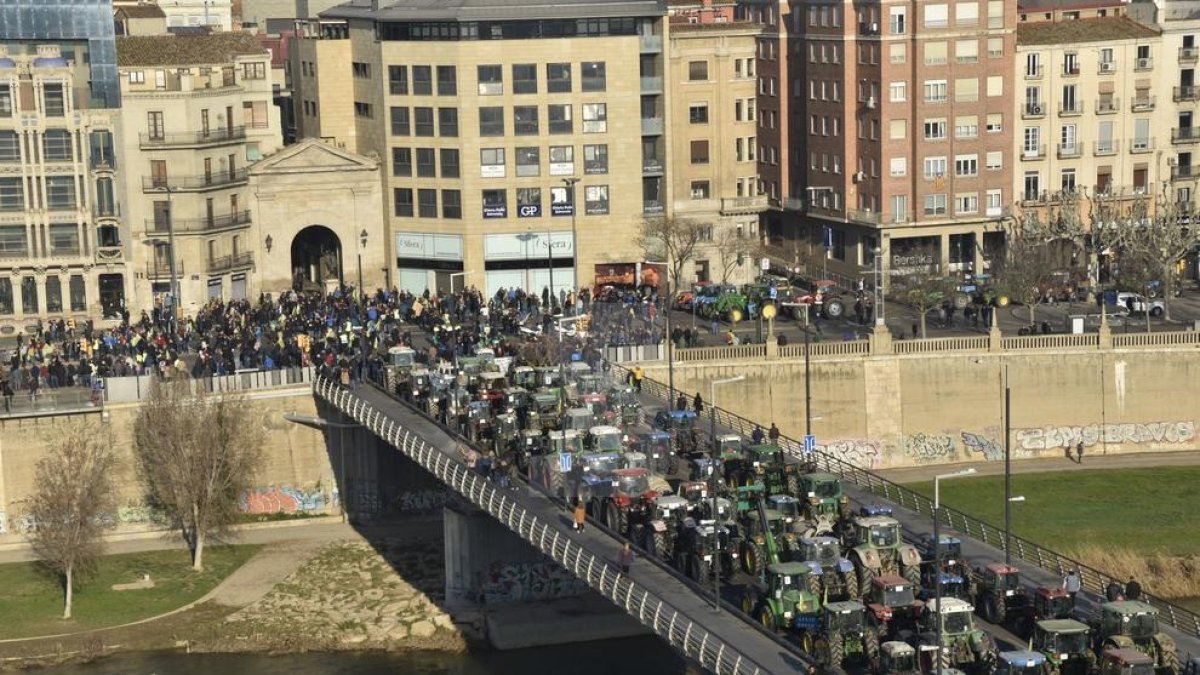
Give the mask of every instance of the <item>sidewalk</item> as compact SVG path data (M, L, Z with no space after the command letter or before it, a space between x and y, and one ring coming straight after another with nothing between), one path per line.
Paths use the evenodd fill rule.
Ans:
M1082 465L1063 456L1045 458L1012 460L1011 465L1012 473L1035 473L1080 470L1099 470L1200 465L1200 451L1187 451L1152 453L1134 453L1110 455L1090 454L1085 450ZM889 480L900 483L931 481L935 475L972 466L979 476L1004 475L1004 461L953 464L938 464L906 468L882 469L874 472Z

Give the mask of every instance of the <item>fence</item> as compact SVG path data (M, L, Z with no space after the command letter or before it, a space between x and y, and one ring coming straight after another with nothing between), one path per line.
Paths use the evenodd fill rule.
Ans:
M467 469L462 462L443 453L412 432L402 429L396 421L386 416L359 397L328 379L317 377L312 384L316 394L408 456L461 495L508 527L670 643L674 647L713 672L736 675L763 673L767 671L688 618L686 614L626 577L622 577L611 563L596 556L531 513L509 492L499 489L480 475Z
M862 488L932 519L933 507L931 499L899 484L887 480L873 472L817 449L812 456L820 468ZM1108 583L1121 580L1050 549L1020 537L1010 536L1012 555L1062 576L1070 569L1079 569L1084 587L1102 595ZM939 520L966 535L1004 551L1006 544L1004 529L942 505L939 509ZM1191 636L1200 637L1200 616L1176 604L1148 593L1143 593L1142 600L1158 608L1161 622ZM719 408L710 408L715 414L717 423L748 438L759 425L748 419ZM644 377L643 392L669 403L671 394L663 383ZM779 444L793 456L803 457L803 443L782 435Z
M243 371L230 375L192 379L193 387L209 392L252 391L286 387L307 386L312 384L314 377L314 367L301 367L284 369ZM155 375L105 378L104 400L109 403L132 402L144 400L149 394L152 382L158 379Z
M0 406L0 419L9 419L50 416L86 412L100 412L103 408L103 398L94 395L92 389L85 387L72 386L68 387L41 387L35 397L30 395L28 391L23 389L16 392L10 401Z

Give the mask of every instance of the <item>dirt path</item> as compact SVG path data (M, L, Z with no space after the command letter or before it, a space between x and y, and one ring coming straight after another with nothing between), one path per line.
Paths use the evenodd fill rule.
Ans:
M285 579L325 546L335 540L357 538L358 534L348 527L348 532L336 539L323 537L299 539L275 543L264 548L219 584L206 598L212 602L229 607L242 607L253 603L265 596L274 586Z
M1144 453L1114 455L1084 454L1082 464L1062 457L1015 460L1011 462L1012 473L1035 473L1080 470L1100 470L1178 466L1200 466L1200 451ZM1004 475L1004 465L1002 461L946 465L942 464L905 468L877 470L878 474L897 483L931 481L935 475L973 466L979 475Z

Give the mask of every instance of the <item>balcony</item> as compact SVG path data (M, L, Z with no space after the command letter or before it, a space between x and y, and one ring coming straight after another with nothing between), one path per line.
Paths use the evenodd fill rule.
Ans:
M877 212L862 210L848 210L847 214L848 220L856 222L878 225L883 221L883 214Z
M1176 102L1190 101L1192 102L1200 100L1200 87L1189 85L1182 85L1173 88L1173 100Z
M1049 202L1050 197L1049 193L1044 191L1030 190L1026 190L1021 196L1021 200L1023 204L1037 204Z
M147 279L154 281L169 281L171 277L170 263L166 260L152 260L146 264L144 273ZM182 277L185 273L184 260L176 260L175 271L176 277Z
M641 122L642 136L651 136L662 135L664 131L664 120L660 117L655 117L651 118L642 118Z
M109 172L114 171L117 167L116 159L111 153L107 154L94 153L90 155L90 166L92 170Z
M1112 97L1098 99L1096 102L1096 114L1100 115L1107 114L1115 114L1119 108L1119 99Z
M1059 107L1059 116L1066 117L1082 115L1084 111L1084 107L1081 101L1074 101L1069 103L1065 102L1061 103Z
M1200 47L1196 47L1180 47L1178 51L1178 61L1181 63L1196 63L1200 54Z
M173 191L171 192L203 191L223 188L246 183L248 179L247 169L243 168L232 171L215 172L207 175L189 177L161 176L142 177L143 192Z
M1061 159L1079 158L1082 154L1082 150L1083 146L1082 142L1076 141L1075 143L1069 144L1057 144L1057 157Z
M1170 172L1170 176L1171 180L1186 180L1200 177L1200 165L1180 165L1171 167Z
M217 216L210 218L177 218L171 223L176 234L198 233L209 232L246 225L252 221L249 209L235 213ZM166 234L169 230L166 218L147 218L144 223L146 232L156 234Z
M1172 129L1172 143L1194 143L1200 141L1200 127L1177 127Z
M644 95L663 94L663 79L660 77L646 77L644 76L640 78L640 92Z
M756 196L725 198L721 198L720 203L720 211L722 215L746 214L757 213L765 210L769 207L767 195L754 195Z
M859 35L866 36L878 36L880 33L879 23L873 23L865 22L859 24Z
M1156 102L1156 97L1149 95L1138 95L1133 98L1131 102L1131 110L1134 112L1144 112L1154 110Z
M1143 71L1153 69L1153 58L1138 58L1135 60L1134 69L1136 71Z
M1130 149L1131 154L1144 154L1154 151L1156 143L1154 138L1136 138L1131 142Z
M1120 150L1120 140L1109 139L1105 140L1093 141L1093 152L1095 156L1105 156L1117 154Z
M661 53L662 49L662 36L653 34L639 34L639 47L640 53L645 54Z
M95 259L97 263L102 263L122 262L124 259L124 249L120 246L99 246L95 252Z
M1041 118L1045 116L1045 105L1040 102L1027 102L1022 109L1022 115L1023 119L1028 119Z
M140 145L143 149L164 148L195 148L243 142L246 138L245 127L238 127L211 129L207 131L151 134L139 134Z
M209 260L207 264L207 272L212 273L224 272L230 270L249 267L253 266L253 255L249 252L235 254L217 257Z
M1032 146L1026 146L1022 149L1021 158L1025 160L1038 160L1046 158L1046 147L1045 143L1040 145Z
M1064 64L1062 71L1062 76L1067 77L1074 77L1080 75L1080 69L1078 64Z
M660 159L651 157L653 158L643 158L642 163L642 171L643 175L662 175L664 172L664 165Z
M804 211L805 208L804 199L799 197L785 197L782 205L785 210L798 211Z
M1032 68L1026 68L1024 75L1025 79L1032 80L1041 79L1043 76L1043 68L1040 64Z
M643 200L643 214L660 214L664 212L664 206L660 200Z

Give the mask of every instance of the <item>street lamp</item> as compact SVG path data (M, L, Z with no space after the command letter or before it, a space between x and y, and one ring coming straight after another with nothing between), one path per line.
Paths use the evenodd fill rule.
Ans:
M812 425L813 417L811 413L811 388L809 319L811 305L807 303L781 303L781 306L790 307L803 307L805 319L804 330L805 397L805 431L806 435L812 435Z
M360 242L360 246L358 250L357 260L358 286L360 301L365 300L365 291L363 287L362 264L362 250L367 246L368 234L367 229L363 229L359 236Z
M523 245L525 264L525 283L526 293L533 293L532 280L531 272L529 262L529 243L539 236L529 231L516 235L516 238L521 241Z
M714 612L720 612L720 568L721 564L719 531L720 527L718 495L716 480L716 463L719 457L719 443L716 431L716 419L715 412L717 408L715 395L716 387L745 380L745 375L739 375L734 377L710 381L710 397L709 401L710 421L710 435L712 442L712 457L710 481L712 495L713 533L714 543L713 547L714 555L714 563L712 567L714 582Z
M548 229L546 233L547 241L547 258L549 273L549 303L546 312L553 315L556 296L553 271L554 266L553 259L553 251L551 233Z
M885 326L885 302L884 291L882 283L882 249L877 246L871 249L873 260L873 267L875 278L875 326Z
M570 192L572 235L573 277L573 283L574 291L577 295L580 287L579 280L579 243L577 233L576 192L575 186L579 183L581 179L574 177L562 178L562 182L566 185ZM575 305L576 314L578 312L580 303L577 297Z
M942 545L940 539L940 480L957 478L977 473L975 468L968 468L959 471L934 476L933 525L933 535L935 554L934 585L935 589L935 603L934 607L936 627L936 675L942 675L943 631L943 616L941 602Z
M1005 564L1009 566L1011 559L1011 504L1016 500L1011 493L1011 449L1010 445L1011 427L1011 390L1009 384L1009 377L1008 364L1002 364L1001 372L1003 395L1003 431L1005 510L1004 516L1005 520L1005 540L1004 544L1005 558ZM1021 497L1020 502L1025 498Z

